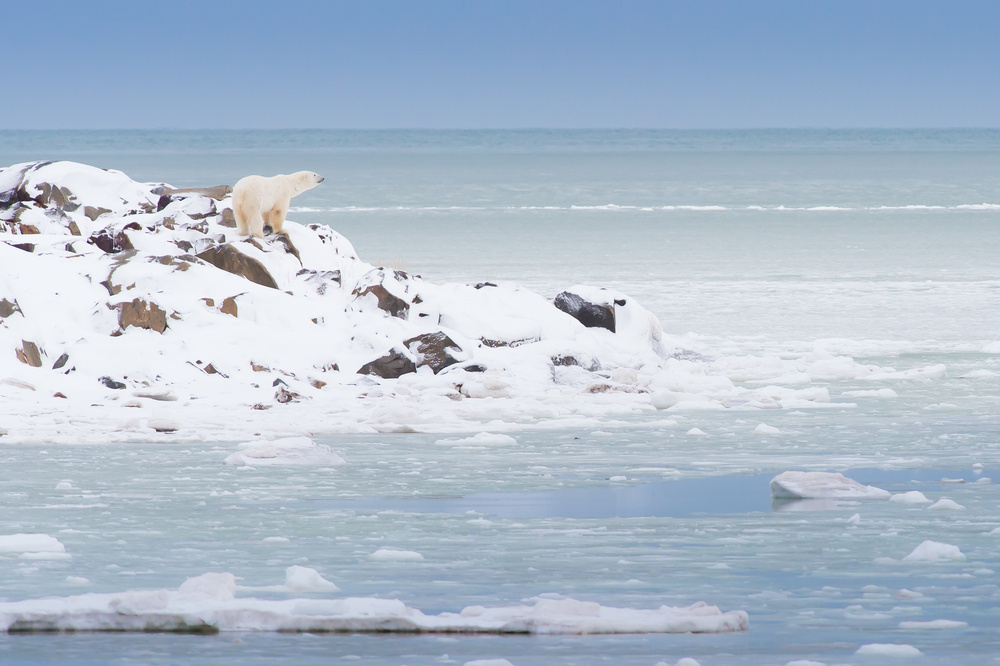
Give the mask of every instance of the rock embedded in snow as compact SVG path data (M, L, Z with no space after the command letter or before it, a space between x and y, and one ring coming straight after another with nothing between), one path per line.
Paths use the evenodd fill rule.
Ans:
M839 473L788 471L773 478L770 483L772 497L782 499L869 499L886 498L890 496L889 492L876 487L863 485Z
M915 562L930 562L965 561L966 557L957 546L949 544L937 542L929 540L925 540L913 550L910 554L903 558L904 561Z
M603 328L612 332L616 332L616 322L614 306L616 302L612 298L611 302L592 302L577 294L569 291L563 291L556 296L553 302L556 308L572 316L585 326L589 328ZM621 305L625 304L623 299Z

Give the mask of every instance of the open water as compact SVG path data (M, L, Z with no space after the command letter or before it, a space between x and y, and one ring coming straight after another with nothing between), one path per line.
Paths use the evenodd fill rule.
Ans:
M945 365L946 375L876 382L838 378L808 381L831 392L832 406L807 411L735 410L667 412L678 425L664 425L663 413L609 421L596 431L533 429L502 450L440 444L444 436L404 434L322 439L349 461L339 468L234 470L220 464L234 446L2 446L0 534L43 532L60 538L71 559L27 560L0 555L0 597L7 599L166 587L208 571L231 571L247 586L275 585L293 563L315 568L351 595L393 597L427 612L510 604L548 592L635 609L706 602L750 613L750 631L736 635L541 637L43 635L0 637L0 661L15 663L327 663L344 660L383 664L462 663L500 657L514 664L671 664L688 655L703 664L880 663L856 650L871 643L907 644L923 652L918 663L995 663L1000 654L1000 490L1000 431L1000 131L790 131L724 132L612 131L436 132L0 132L0 164L64 158L123 171L135 179L183 187L233 183L242 175L314 170L327 182L295 199L291 220L329 224L350 239L366 262L393 263L434 282L513 281L550 296L578 282L612 287L635 296L673 334L691 333L723 356L768 355L793 358L816 349L899 370ZM785 469L835 470L894 492L920 490L932 501L948 497L965 508L944 511L893 502L772 505L767 480ZM959 546L965 561L918 563L902 561L924 539ZM387 563L369 558L383 545L421 552L422 561ZM899 624L940 619L962 623L941 630ZM754 432L765 421L780 433Z

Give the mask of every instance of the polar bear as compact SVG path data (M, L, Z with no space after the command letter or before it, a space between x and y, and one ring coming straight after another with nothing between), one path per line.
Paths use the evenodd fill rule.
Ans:
M301 171L293 174L281 174L271 177L252 175L240 179L233 188L232 205L238 234L254 236L262 238L265 224L270 226L275 234L282 232L282 228L291 198L316 186L325 179L312 171Z

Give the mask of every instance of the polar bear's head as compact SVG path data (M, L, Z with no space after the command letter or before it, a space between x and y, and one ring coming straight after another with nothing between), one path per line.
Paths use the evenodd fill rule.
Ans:
M295 185L296 193L300 193L315 187L325 179L315 172L307 171L301 171L291 175Z

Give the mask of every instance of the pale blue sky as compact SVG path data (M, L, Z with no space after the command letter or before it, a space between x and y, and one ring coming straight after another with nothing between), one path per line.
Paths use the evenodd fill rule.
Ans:
M1000 127L1000 2L899 0L624 0L610 1L480 0L238 1L54 0L5 4L2 54L5 83L0 109L0 129L99 128L450 128L589 127L710 128L777 127Z

